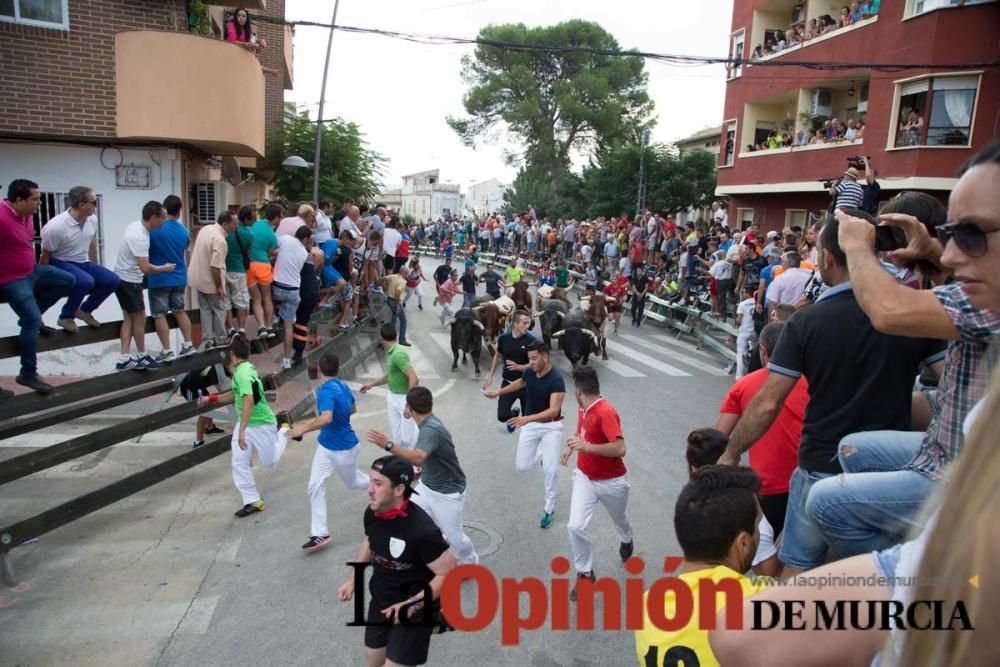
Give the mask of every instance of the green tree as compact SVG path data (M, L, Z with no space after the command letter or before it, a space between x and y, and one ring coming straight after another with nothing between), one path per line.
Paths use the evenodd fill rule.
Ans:
M463 56L463 78L470 87L463 99L466 117L449 117L448 122L468 146L474 146L477 139L495 141L500 121L524 143L523 155L508 155L508 159L539 168L551 181L556 192L569 165L571 150L585 154L635 135L636 128L648 125L653 105L646 92L647 77L642 58L571 51L535 50L479 45L472 56ZM529 28L523 24L490 25L480 30L479 38L507 44L586 48L617 51L621 49L613 36L596 23L575 19L554 26Z
M350 196L356 200L374 200L381 186L381 178L385 160L383 156L369 148L356 124L337 119L322 123L319 195L337 201ZM283 156L298 155L308 159L314 154L316 126L305 111L297 111L293 105L286 103L283 133L281 139ZM280 197L290 201L310 200L312 196L312 169L278 167L276 186Z

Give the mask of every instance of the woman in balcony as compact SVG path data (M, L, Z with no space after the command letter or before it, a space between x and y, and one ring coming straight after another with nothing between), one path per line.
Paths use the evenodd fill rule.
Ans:
M924 126L924 120L915 109L909 111L907 122L903 128L904 143L908 146L913 146L920 145L923 134Z
M837 25L838 28L848 27L852 22L851 10L849 6L843 6L840 11L839 19Z
M253 30L252 22L246 9L239 7L231 21L227 22L225 33L225 41L239 43L255 51L263 49L267 44L262 40L258 40L256 35Z

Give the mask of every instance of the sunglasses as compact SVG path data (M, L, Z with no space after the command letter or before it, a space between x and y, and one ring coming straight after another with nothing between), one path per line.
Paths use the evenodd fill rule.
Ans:
M936 236L943 246L947 245L949 241L953 240L961 251L970 257L977 258L983 256L987 250L987 235L1000 231L1000 228L987 231L983 229L975 223L962 221L940 225L935 229Z

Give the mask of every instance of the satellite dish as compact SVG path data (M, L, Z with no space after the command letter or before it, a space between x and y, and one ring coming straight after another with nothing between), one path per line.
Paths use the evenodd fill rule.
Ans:
M229 156L223 156L221 163L222 179L234 186L240 185L243 181L240 166L235 157Z

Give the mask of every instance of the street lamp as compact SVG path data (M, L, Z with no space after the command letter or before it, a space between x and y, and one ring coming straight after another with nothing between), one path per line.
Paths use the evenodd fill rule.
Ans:
M313 163L308 162L301 157L296 155L292 155L284 159L281 164L283 167L294 168L309 168L313 166Z
M313 169L313 202L319 202L319 176L322 127L324 120L324 104L331 53L333 37L340 0L335 0L328 39L327 49L321 88L319 107L318 111Z

